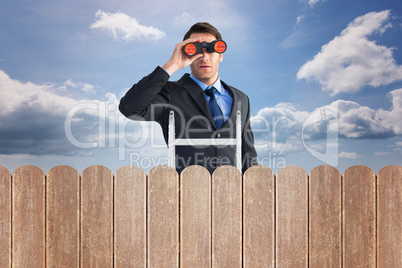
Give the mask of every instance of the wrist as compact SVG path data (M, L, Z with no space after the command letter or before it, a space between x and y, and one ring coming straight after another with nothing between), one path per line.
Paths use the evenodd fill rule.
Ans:
M162 66L162 67L170 76L179 69L176 64L172 63L169 61Z

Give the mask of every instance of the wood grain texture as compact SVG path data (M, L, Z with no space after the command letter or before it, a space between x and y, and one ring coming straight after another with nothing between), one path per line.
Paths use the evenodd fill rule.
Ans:
M343 263L343 267L376 267L376 178L375 174L370 168L363 166L353 166L346 170L343 177Z
M22 166L15 171L13 175L12 184L13 205L12 208L12 262L13 267L36 267L40 268L45 267L45 176L42 170L34 166Z
M377 217L378 221L377 248L377 267L402 267L402 166L388 166L379 171L377 183Z
M180 265L183 267L211 267L211 176L206 168L199 166L190 166L181 172L180 181Z
M183 171L180 178L174 169L160 165L149 172L148 180L141 168L129 166L118 169L115 179L108 168L100 166L92 166L84 170L81 178L74 168L66 166L56 166L49 171L46 177L40 169L34 166L21 166L11 176L7 169L0 167L0 267L232 267L402 267L402 166L387 166L378 173L378 179L370 168L363 166L352 166L341 176L338 170L329 166L320 166L313 169L309 177L301 167L289 166L281 169L276 177L269 168L261 166L252 167L242 176L236 168L229 166L219 167L212 176L203 167L193 166Z
M147 236L148 240L148 254L147 259L148 267L179 267L179 177L177 173L173 168L166 166L159 166L154 168L149 172L148 179L148 201L147 218L148 232Z
M115 214L114 221L114 229L115 245L114 243L115 254L114 259L115 267L146 267L146 176L143 170L135 166L126 166L121 168L117 171L115 176L114 199Z
M306 172L301 168L297 166L287 166L278 171L276 183L276 267L289 267L293 268L300 267L308 267L308 181Z
M341 237L342 219L341 200L342 196L341 187L341 175L338 170L330 166L319 166L312 170L309 177L309 267L313 268L338 267L342 267L342 246Z
M11 210L12 206L11 185L11 175L7 169L1 166L0 167L0 267L11 267Z
M244 267L275 267L275 176L270 168L262 166L255 166L245 171L243 182L243 232L244 236L243 249L243 257Z
M229 267L233 268L242 266L242 177L239 171L234 166L222 166L215 170L212 176L212 267Z
M110 170L102 166L91 166L83 171L81 179L81 254L80 258L82 267L113 267L113 176Z
M80 177L78 173L74 168L67 166L56 166L49 171L47 175L46 192L47 190L46 211L46 259L47 267L78 267L79 263L79 233L80 211Z

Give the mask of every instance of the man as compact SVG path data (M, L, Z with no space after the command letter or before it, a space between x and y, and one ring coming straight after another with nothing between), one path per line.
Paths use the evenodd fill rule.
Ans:
M256 154L253 135L249 122L250 114L249 99L245 94L221 81L218 74L219 64L223 59L223 55L203 47L201 53L190 56L184 53L184 46L191 42L207 45L216 40L222 40L221 35L217 29L208 23L195 23L184 36L183 42L177 44L170 59L162 68L158 66L152 73L145 77L132 87L120 101L119 109L123 115L134 120L156 121L161 125L165 141L168 142L168 130L169 112L173 110L175 114L175 126L176 138L235 138L236 111L240 108L242 123L242 172L256 163ZM222 165L235 165L236 159L236 146L209 146L176 146L176 168L179 173L186 167L192 165L201 165L207 168L211 173L218 167ZM168 81L171 75L178 70L185 68L190 65L191 75L186 74L178 81L173 82Z

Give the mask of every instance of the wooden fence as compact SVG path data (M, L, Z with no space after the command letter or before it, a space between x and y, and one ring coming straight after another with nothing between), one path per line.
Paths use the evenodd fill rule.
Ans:
M46 175L36 166L21 166L11 176L7 169L0 166L0 267L198 267L354 267L402 267L402 166L387 166L376 175L370 168L363 166L349 167L342 176L337 169L329 166L318 166L308 175L301 167L289 166L279 170L276 176L268 167L258 166L249 169L243 176L233 167L225 166L216 170L212 176L203 167L193 166L186 169L179 177L175 170L166 166L159 166L151 170L147 176L140 168L133 166L121 167L114 176L110 170L102 166L90 166L80 175L74 168L67 166L55 166Z

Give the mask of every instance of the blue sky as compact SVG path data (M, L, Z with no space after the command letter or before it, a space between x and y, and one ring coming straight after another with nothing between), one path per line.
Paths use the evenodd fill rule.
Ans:
M218 72L223 81L242 90L250 97L252 121L260 163L270 167L276 172L285 165L299 165L308 172L317 165L330 164L342 171L353 165L367 165L376 172L390 164L402 164L402 2L393 0L349 0L204 1L196 4L185 1L102 1L3 1L0 5L0 164L12 172L20 166L30 164L38 166L45 172L57 165L69 165L81 172L90 165L105 165L115 173L120 167L131 164L139 165L147 172L156 165L167 163L167 152L158 125L126 120L116 109L120 98L133 84L169 59L175 44L181 41L184 34L194 22L208 21L219 29L228 46ZM178 80L189 68L174 73L170 80Z

